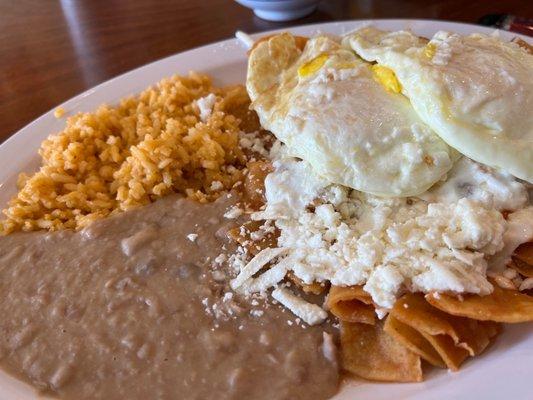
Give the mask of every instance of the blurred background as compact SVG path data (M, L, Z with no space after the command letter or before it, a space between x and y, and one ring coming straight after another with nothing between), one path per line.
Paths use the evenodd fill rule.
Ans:
M69 98L112 77L144 64L172 54L212 42L233 37L236 29L250 33L304 24L352 19L403 18L415 18L449 20L471 23L500 24L512 24L514 16L523 19L533 18L533 1L529 0L336 0L323 0L308 16L286 22L266 21L256 16L252 10L230 0L0 0L0 142L43 113Z

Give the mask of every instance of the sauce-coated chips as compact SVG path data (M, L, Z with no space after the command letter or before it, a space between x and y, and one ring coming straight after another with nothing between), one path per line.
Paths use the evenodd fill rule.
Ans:
M530 243L525 243L518 247L513 256L513 261L510 266L522 275L526 277L533 277L533 242L528 242Z
M341 322L341 333L342 365L345 370L362 378L379 381L406 382L418 382L423 380L420 357L401 344L383 330L383 323L379 322L373 325L358 323Z
M420 332L408 325L401 322L390 314L386 320L384 327L385 332L393 337L409 349L419 355L431 364L438 367L446 368L446 365L439 354L434 347Z
M326 305L329 310L342 321L356 323L375 324L375 312L371 297L368 293L363 290L362 286L354 286L346 287L332 286L330 289L327 300Z
M444 294L430 294L426 296L427 301L434 306L448 314L484 321L490 321L512 323L526 322L533 321L533 297L519 292L515 290L504 289L495 284L492 294L486 296L472 295L464 295L460 297Z
M453 370L457 370L463 361L469 356L480 354L487 346L492 338L498 331L497 323L490 322L482 322L466 318L454 316L441 311L428 303L422 294L414 294L408 293L398 300L391 311L385 326L385 330L433 365L440 366L444 365Z

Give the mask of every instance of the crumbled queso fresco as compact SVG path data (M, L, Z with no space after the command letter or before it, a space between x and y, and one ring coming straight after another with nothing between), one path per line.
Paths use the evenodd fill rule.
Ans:
M267 176L265 183L266 208L252 215L254 219L274 220L280 231L277 248L264 250L242 268L232 284L234 289L249 292L263 291L278 284L289 270L306 283L329 281L336 286L363 285L379 308L390 309L398 297L407 290L420 292L449 291L464 293L490 294L493 285L486 279L490 257L509 257L519 243L525 241L523 236L510 251L505 244L510 231L517 230L533 237L533 231L523 229L524 222L533 220L533 209L528 203L526 189L513 178L497 175L480 189L471 192L465 191L465 168L475 169L462 162L458 164L457 171L451 170L449 179L453 182L454 174L459 174L463 191L453 190L443 195L444 188L437 188L431 202L416 198L386 198L369 195L338 185L331 184L314 173L307 163L287 156L274 162L275 171ZM519 225L513 226L513 213L506 221L498 208L509 210L520 209ZM252 277L269 262L273 266L259 277ZM477 172L490 176L492 172L484 167Z

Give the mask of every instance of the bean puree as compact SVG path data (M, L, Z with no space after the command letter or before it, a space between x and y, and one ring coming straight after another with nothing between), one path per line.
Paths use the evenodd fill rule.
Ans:
M43 393L63 399L203 399L311 399L316 400L330 398L338 389L338 371L323 335L324 326L304 327L293 322L295 317L279 306L260 301L241 298L228 290L228 271L224 266L214 270L210 266L228 244L224 239L229 222L222 217L236 196L222 198L212 204L199 204L174 195L149 205L97 222L82 231L16 233L0 238L0 366L9 373L31 384Z

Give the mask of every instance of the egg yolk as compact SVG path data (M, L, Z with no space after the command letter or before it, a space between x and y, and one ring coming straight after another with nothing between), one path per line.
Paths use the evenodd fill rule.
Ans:
M432 59L436 52L436 45L432 43L428 43L425 47L424 50L424 54L427 58Z
M306 77L318 71L325 63L329 57L327 53L323 53L305 63L298 68L298 77Z
M402 87L395 74L392 70L386 67L376 64L372 66L372 70L374 79L378 82L388 91L395 93L401 93Z

